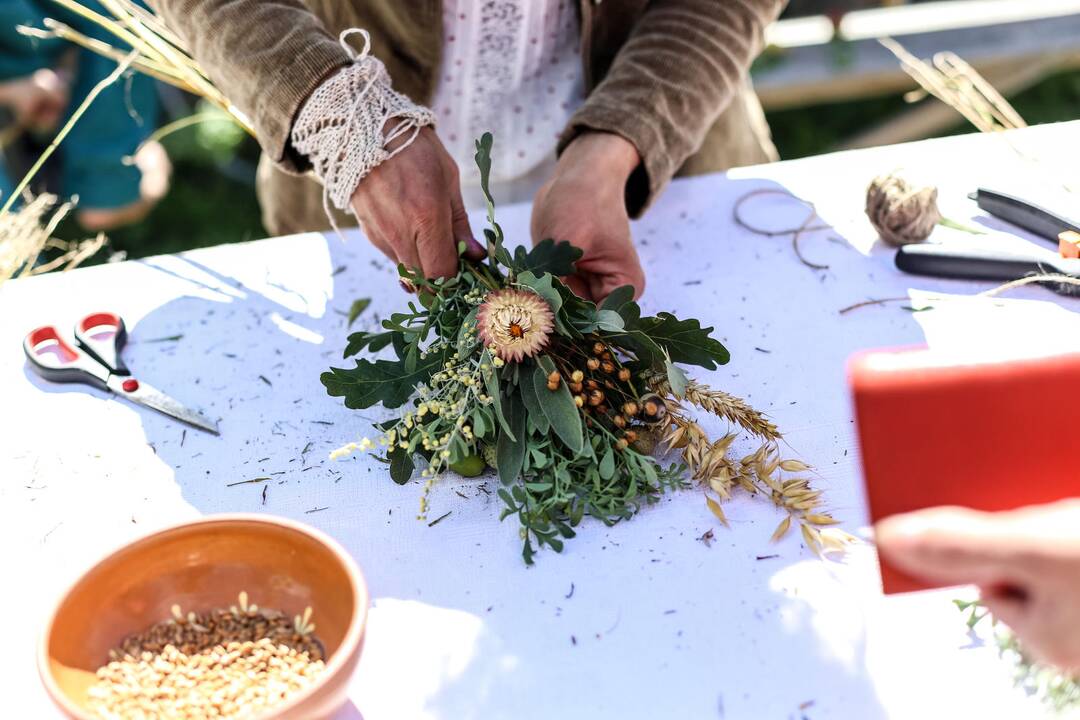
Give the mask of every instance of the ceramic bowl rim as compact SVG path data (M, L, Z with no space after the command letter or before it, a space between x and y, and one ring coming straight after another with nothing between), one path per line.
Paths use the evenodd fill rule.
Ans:
M193 528L238 522L274 526L304 535L325 546L338 561L348 578L353 593L354 603L352 618L339 647L327 663L324 672L308 687L292 696L286 701L268 708L254 720L264 720L298 707L345 670L345 666L360 647L363 638L370 601L367 586L359 567L349 552L336 540L324 532L307 524L284 517L254 513L221 513L172 524L122 544L106 552L65 588L49 613L38 643L37 656L38 674L53 702L72 717L81 720L97 720L69 700L66 694L61 691L51 671L49 647L56 618L73 591L115 556L166 535Z

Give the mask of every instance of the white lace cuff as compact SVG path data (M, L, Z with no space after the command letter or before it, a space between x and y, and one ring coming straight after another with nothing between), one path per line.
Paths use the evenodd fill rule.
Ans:
M296 150L306 156L323 185L324 208L333 225L329 203L342 210L348 210L350 199L360 181L375 167L407 147L415 138L421 127L434 125L434 113L392 89L390 78L383 63L369 54L370 38L365 30L351 29L343 32L339 39L354 61L323 82L305 102L297 116L291 132L291 143ZM356 54L344 40L350 33L361 33L366 41L363 50ZM392 151L386 147L401 137L405 138ZM384 135L384 127L393 119L399 120Z

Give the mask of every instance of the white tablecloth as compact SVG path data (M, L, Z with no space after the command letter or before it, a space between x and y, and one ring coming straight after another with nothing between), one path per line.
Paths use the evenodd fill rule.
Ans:
M348 242L309 233L10 282L0 289L0 533L7 570L2 602L7 651L0 656L4 717L47 718L55 715L35 675L32 656L41 621L63 587L108 549L163 525L209 513L244 511L274 513L310 523L340 539L363 567L374 599L365 652L343 718L811 718L1032 717L1040 706L1011 685L1010 672L991 645L969 637L951 598L972 595L959 589L891 599L881 598L873 552L865 545L840 562L818 562L793 534L774 547L767 540L780 516L765 503L741 497L726 507L732 529L719 526L696 491L675 494L614 529L587 520L561 556L545 550L531 569L522 564L516 521L498 522L499 501L488 493L498 482L447 478L432 495L431 518L453 511L434 528L415 521L419 486L398 487L370 457L331 463L328 451L367 432L380 411L352 412L324 394L318 374L341 360L349 304L360 296L374 300L355 327L369 328L403 302L392 267L358 235ZM669 310L713 324L733 355L730 365L699 377L747 397L775 418L796 454L816 466L830 506L854 533L867 524L843 366L848 354L861 348L923 343L970 352L1000 344L1077 344L1080 303L1031 287L999 301L964 297L990 285L902 276L862 215L865 185L875 174L901 167L935 179L946 215L1001 229L965 198L978 184L1009 182L1030 191L1059 184L1079 146L1074 124L1044 127L1004 137L969 136L757 167L674 183L633 231L649 277L646 311ZM26 370L19 342L27 329L48 322L69 326L82 313L100 308L122 313L130 328L129 364L145 380L220 419L222 437L212 437L99 392L44 383ZM830 268L817 272L797 262L787 238L754 236L731 221L735 198L758 187L781 187L813 202L833 229L812 233L802 243L805 256ZM775 228L800 222L803 209L782 197L761 196L746 203L746 217ZM528 206L507 206L497 212L513 244L527 241ZM839 309L861 300L910 294L921 313L894 303L838 314ZM935 237L971 240L962 233L940 229ZM1041 242L989 235L984 242ZM268 484L227 484L270 475ZM711 545L698 539L712 528Z

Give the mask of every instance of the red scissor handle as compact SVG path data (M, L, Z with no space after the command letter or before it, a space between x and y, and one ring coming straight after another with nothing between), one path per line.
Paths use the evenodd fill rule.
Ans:
M54 326L43 326L31 331L24 340L23 345L30 367L40 376L53 382L78 382L106 388L108 379L111 373L109 369L92 358L68 345Z
M91 356L112 370L115 375L131 375L121 358L119 353L126 343L127 337L126 329L123 319L115 313L97 312L86 316L76 324L74 335L79 346Z

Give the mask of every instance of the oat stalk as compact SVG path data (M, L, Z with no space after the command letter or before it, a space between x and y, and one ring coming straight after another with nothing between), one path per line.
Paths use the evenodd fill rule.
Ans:
M688 415L683 402L673 396L665 379L655 375L648 379L654 390L666 398L668 409L668 423L660 441L668 451L678 450L692 478L716 494L720 502L706 495L707 505L721 522L727 525L720 503L729 499L739 489L768 499L786 514L772 534L773 542L782 539L793 526L797 526L807 547L819 555L842 551L855 538L833 526L839 522L825 509L821 491L814 488L808 478L798 475L812 469L800 460L781 458L778 441L782 436L777 427L743 400L692 381L687 384L684 401L726 419L763 440L757 450L736 461L727 454L738 433L730 432L715 440L710 439L704 429Z

